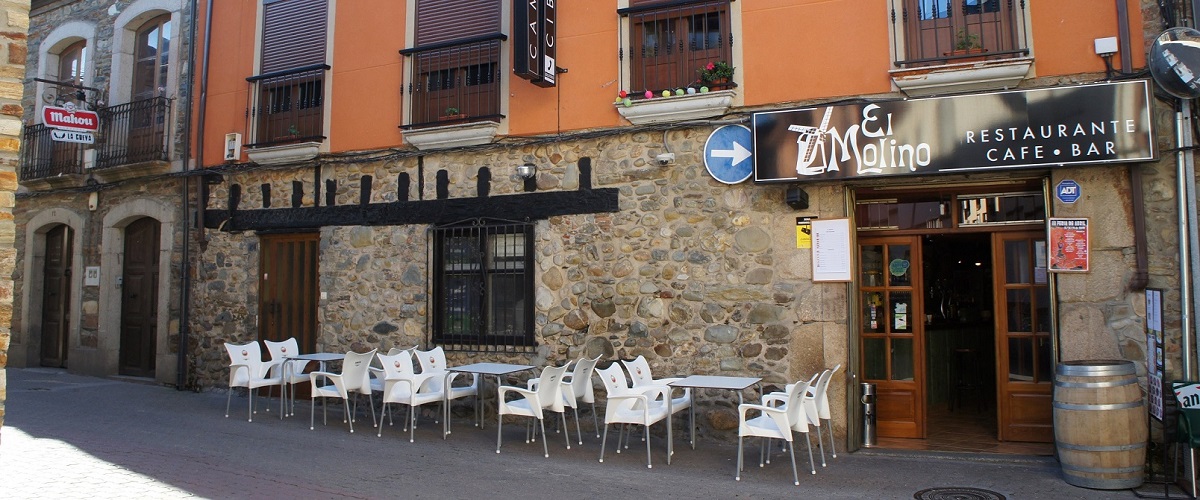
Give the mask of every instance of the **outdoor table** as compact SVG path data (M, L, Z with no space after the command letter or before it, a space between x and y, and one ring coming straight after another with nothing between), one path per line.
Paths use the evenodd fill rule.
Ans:
M326 371L326 366L329 361L342 361L345 357L345 353L335 353L320 352L316 353L302 354L284 357L283 369L282 371L284 380L290 379L289 372L292 364L285 361L297 360L304 361L317 361L319 364L319 371ZM286 399L287 383L281 385L284 387L283 392ZM292 407L288 416L294 416L294 407Z
M743 403L743 391L751 386L761 383L762 377L743 377L700 375L692 375L667 384L672 387L699 389L719 389L735 391L739 398L739 405ZM695 436L694 415L696 404L696 391L694 392L689 410L689 421L691 444L695 450Z
M501 363L484 362L467 365L447 368L443 390L447 398L444 404L444 429L443 440L450 433L449 386L451 373L469 373L487 376L491 375L496 377L497 387L501 386L501 377L516 372L533 369L533 365L525 365ZM483 428L482 403L482 398L485 393L482 380L476 394L476 406L477 426L481 429Z

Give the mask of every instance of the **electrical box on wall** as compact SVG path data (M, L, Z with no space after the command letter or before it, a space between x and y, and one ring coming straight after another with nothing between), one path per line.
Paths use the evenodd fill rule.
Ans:
M225 135L224 161L235 161L239 159L242 145L242 138L240 133L229 133Z

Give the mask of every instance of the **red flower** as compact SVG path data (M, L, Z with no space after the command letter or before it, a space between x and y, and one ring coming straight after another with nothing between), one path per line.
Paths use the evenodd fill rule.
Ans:
M715 66L713 62L709 62L705 67L706 70L711 71L715 68Z

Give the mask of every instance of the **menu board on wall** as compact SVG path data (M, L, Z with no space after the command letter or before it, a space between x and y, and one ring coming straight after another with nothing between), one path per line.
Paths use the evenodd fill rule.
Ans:
M851 280L852 259L853 253L850 247L850 218L824 220L811 220L811 228L813 281L840 281L847 282Z

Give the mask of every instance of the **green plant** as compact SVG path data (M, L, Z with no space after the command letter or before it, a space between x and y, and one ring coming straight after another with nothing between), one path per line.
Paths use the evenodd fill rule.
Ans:
M732 79L736 69L724 61L712 61L699 70L701 83L711 83L718 80L725 79Z
M460 110L456 107L447 107L444 111L443 115L446 116L452 116L460 114Z
M295 124L290 124L287 130L287 134L294 136L299 136L300 135L300 131Z
M966 28L957 30L954 40L954 46L955 50L967 50L981 48L980 39L980 34L968 32Z

